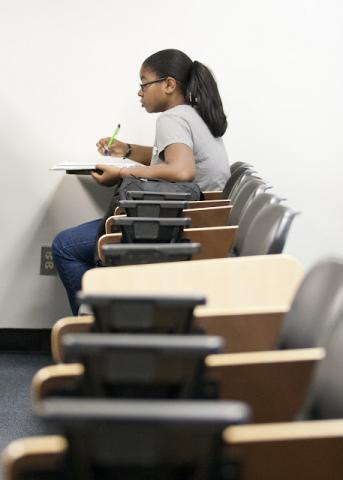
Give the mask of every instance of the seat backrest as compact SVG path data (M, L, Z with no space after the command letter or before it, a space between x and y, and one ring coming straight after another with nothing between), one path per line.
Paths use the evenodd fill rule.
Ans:
M230 193L230 198L233 204L241 188L244 186L246 182L249 182L252 178L256 178L261 179L261 178L257 176L255 171L249 169L242 173L235 183Z
M237 161L233 163L230 168L231 174L232 175L235 170L242 166L245 166L252 167L252 165L247 163L248 162L239 161Z
M63 360L67 363L82 363L84 367L84 374L76 387L68 387L69 394L81 390L84 396L92 397L139 398L207 398L209 393L215 395L215 386L212 381L208 390L209 384L205 376L205 360L208 355L221 353L225 342L219 337L204 335L147 335L88 333L70 334L63 335L62 342ZM60 396L59 392L55 390L53 396Z
M239 225L242 214L254 199L256 197L260 194L264 192L268 187L263 180L257 178L251 177L242 187L235 198L229 217L228 221L228 225Z
M104 260L103 262L105 266L117 266L167 262L176 261L186 261L191 259L193 255L199 253L201 246L199 243L193 243L189 243L153 244L126 244L124 243L103 245L101 249Z
M291 224L296 214L288 207L278 204L267 205L256 215L249 228L245 237L241 251L240 256L275 254L282 253Z
M221 198L225 199L229 198L231 193L232 189L237 181L245 172L249 172L253 170L247 165L243 165L236 168L233 172L231 169L231 174L224 187L221 196Z
M123 243L170 243L182 241L183 229L191 226L191 218L169 218L147 217L133 217L119 216L114 218L114 224L120 227L122 235L122 239Z
M239 228L236 237L234 245L234 253L239 256L240 254L245 236L246 237L249 226L250 227L251 223L256 216L265 205L277 204L281 202L282 198L266 192L264 192L255 196L253 199L242 212L239 222Z
M89 306L94 314L95 320L92 328L94 332L131 333L152 333L185 334L194 331L193 316L193 310L198 305L204 305L206 302L205 297L200 295L185 295L171 294L169 295L136 293L98 293L90 294L80 291L77 295L78 302Z
M306 274L295 296L290 309L283 321L278 338L277 345L278 349L310 348L323 346L332 329L333 324L337 314L343 307L343 261L336 259L327 259L319 262Z
M326 343L326 355L317 366L314 372L304 405L298 417L301 419L336 419L343 418L343 387L342 376L343 354L343 310L340 310L337 314L331 333Z
M218 478L215 467L224 468L222 464L218 464L224 456L223 445L221 439L224 428L234 425L247 423L251 417L250 408L243 403L236 401L160 401L80 399L56 399L41 401L38 413L43 419L54 424L65 436L68 442L68 453L64 459L70 475L58 478L89 479L99 479L120 478L133 480L148 479L153 480L166 479L170 480L191 479L200 479L207 480Z

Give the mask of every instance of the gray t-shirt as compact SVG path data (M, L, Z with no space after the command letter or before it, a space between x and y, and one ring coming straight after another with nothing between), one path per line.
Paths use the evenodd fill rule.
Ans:
M156 134L152 157L151 161L151 165L164 162L164 151L166 147L172 144L179 143L185 144L191 148L194 154L196 170L196 175L194 180L199 186L202 191L211 190L222 190L230 175L229 160L222 138L215 138L212 134L203 120L194 108L188 105L180 105L163 112L158 118L156 124Z

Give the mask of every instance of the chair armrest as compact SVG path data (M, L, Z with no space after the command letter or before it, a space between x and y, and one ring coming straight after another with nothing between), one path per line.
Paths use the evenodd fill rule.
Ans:
M253 311L244 311L219 312L209 310L204 312L195 311L196 324L209 335L218 335L224 337L225 341L225 352L230 353L270 350L274 348L281 323L284 316L287 310L283 309L266 309L260 308ZM242 295L245 295L243 290Z
M194 255L193 256L192 260L223 258L227 257L233 245L238 227L236 226L217 226L219 227L197 228L192 228L184 229L184 233L183 236L191 242L201 244L201 249L199 253ZM100 237L98 241L98 255L101 260L104 261L102 250L103 245L120 243L122 237L122 233L116 233L112 234L106 234Z
M219 387L219 394L221 399L229 399L247 402L252 409L254 422L264 422L287 421L292 420L301 407L307 392L313 368L325 355L325 350L321 348L309 348L305 349L228 354L210 355L205 359L207 368L212 377L217 380Z
M114 216L125 215L126 215L125 209L121 207L117 206L119 207L116 207L114 212Z
M111 234L112 232L112 225L116 222L114 221L118 218L126 217L126 214L117 214L107 218L105 224L105 233L107 234ZM119 208L118 206L117 208Z
M223 226L227 225L229 214L232 207L231 205L224 205L226 206L211 207L207 208L185 209L183 211L183 217L187 218L191 218L192 222L192 228L202 228L219 226Z
M33 405L51 394L59 394L61 390L74 390L77 388L84 373L84 368L82 364L76 363L74 364L61 364L48 366L37 371L32 380L32 399Z
M207 192L203 192L204 198L206 200L214 200L221 199L222 191L205 191Z
M238 227L236 226L223 226L219 227L199 228L193 228L185 229L183 234L185 238L189 239L190 242L201 243L201 249L199 253L194 255L192 259L197 260L221 258L227 257L233 246Z
M61 339L64 334L69 333L80 333L89 332L94 321L94 317L86 315L85 316L75 317L66 317L57 321L54 325L52 329L51 336L51 344L52 356L55 362L63 362L63 355L61 349Z
M5 476L6 480L18 480L22 478L25 473L37 470L52 470L56 468L62 463L66 453L68 445L66 439L61 436L53 435L49 436L29 437L16 440L10 443L3 452L2 458Z
M225 206L230 205L231 201L230 199L218 199L216 200L208 200L194 201L188 202L188 207L189 209L198 208L207 208L212 207Z
M241 463L243 473L242 480L262 479L267 480L287 480L291 479L312 480L321 480L325 479L336 480L343 478L342 446L343 438L343 420L320 420L312 421L236 426L230 427L224 430L223 436L228 448L229 455Z
M101 236L98 241L98 246L97 244L98 252L98 256L103 263L105 259L102 254L102 248L104 245L113 244L117 244L121 242L122 237L122 233L110 233Z

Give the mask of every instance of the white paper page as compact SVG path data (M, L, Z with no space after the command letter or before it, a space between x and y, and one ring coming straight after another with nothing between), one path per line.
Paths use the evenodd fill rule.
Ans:
M99 163L122 168L122 167L127 168L138 166L142 166L143 165L130 159L126 159L119 157L117 158L112 158L110 161L101 159L99 162L83 163L77 163L63 162L59 164L53 166L48 170L57 171L62 171L83 170L91 170L96 168L96 164Z

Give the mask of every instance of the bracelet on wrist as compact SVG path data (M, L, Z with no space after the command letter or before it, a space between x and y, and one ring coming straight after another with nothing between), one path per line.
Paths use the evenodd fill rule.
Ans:
M128 148L126 153L123 158L129 158L129 156L130 156L132 152L132 148L131 144L127 144L127 146Z

